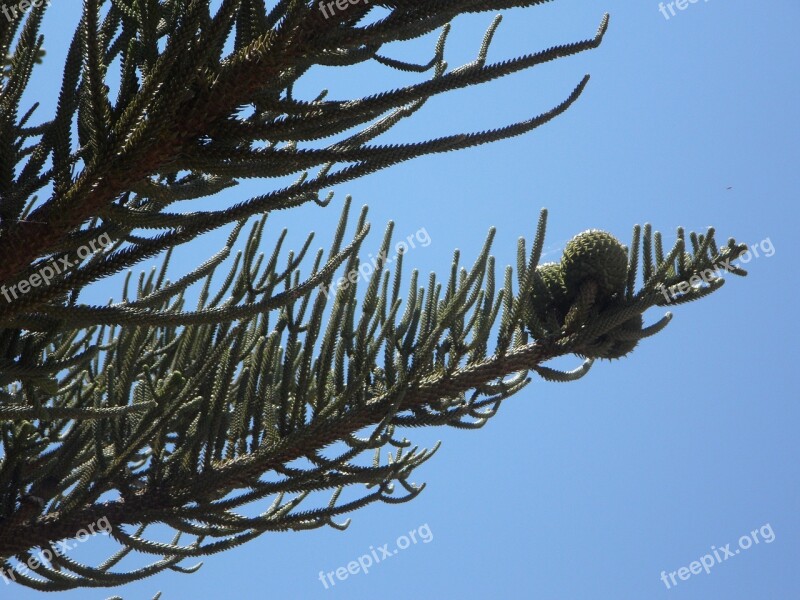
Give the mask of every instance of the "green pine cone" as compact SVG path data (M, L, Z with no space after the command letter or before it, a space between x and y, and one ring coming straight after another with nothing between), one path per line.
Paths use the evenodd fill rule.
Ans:
M570 240L565 248L561 264L565 284L570 298L574 298L578 292L582 283L588 278L592 278L598 285L598 292L601 298L608 299L614 294L623 291L627 280L628 256L625 247L611 234L598 230L588 230L577 235Z
M539 265L536 269L532 286L530 309L536 316L539 322L551 330L556 330L560 329L569 306L567 291L563 277L560 263L550 262Z
M638 314L607 333L590 345L582 349L578 355L587 358L617 359L623 357L630 353L637 345L639 340L617 339L614 334L618 332L622 334L627 333L641 332L644 323L642 315Z
M627 340L629 339L616 339L604 358L609 359L621 358L631 352L637 346L639 339ZM627 332L640 332L644 324L642 315L640 314L623 323L614 331Z

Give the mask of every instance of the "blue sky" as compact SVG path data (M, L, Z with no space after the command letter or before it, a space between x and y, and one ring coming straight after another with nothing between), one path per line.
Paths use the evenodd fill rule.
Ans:
M422 111L381 139L411 142L448 133L483 130L534 116L563 100L587 71L592 77L583 96L566 114L528 135L484 147L419 159L339 187L331 207L306 206L270 218L272 235L286 225L294 242L316 230L315 249L331 237L344 195L352 194L356 206L369 203L375 248L387 220L394 220L397 238L425 230L432 243L409 252L406 265L447 275L454 247L471 263L491 226L498 228L494 251L498 265L514 264L517 237L532 237L539 208L550 209L547 245L555 261L567 239L586 228L602 228L629 242L633 224L650 222L672 243L676 226L702 231L712 224L723 241L732 235L763 250L747 264L748 278L731 277L723 289L703 301L675 307L673 323L622 361L599 363L580 381L563 385L535 380L480 431L414 430L406 435L422 447L444 442L437 455L415 472L415 481L428 486L415 501L397 506L372 505L355 513L350 529L267 535L242 547L210 558L195 576L167 573L115 590L82 590L63 594L63 598L150 598L160 589L164 599L237 597L310 599L493 598L664 600L787 598L800 594L795 572L800 538L798 511L798 393L792 344L797 338L795 260L800 259L795 235L800 172L795 165L800 135L797 27L800 5L782 0L759 6L740 0L701 0L665 19L654 0L565 1L507 13L488 56L491 62L592 36L605 10L612 14L604 45L594 51L551 63L497 82L434 98ZM30 89L47 116L56 97L63 55L81 3L54 2L44 31L49 56ZM416 79L371 66L353 73L311 71L305 94L328 87L332 98L353 97ZM455 20L447 57L452 67L473 59L492 14ZM327 589L318 578L386 544L391 551L413 530L418 542ZM728 545L734 556L668 587L660 578ZM189 248L172 267L173 276L188 270L217 249L225 234L217 231ZM250 181L213 199L216 207L271 189L272 181ZM71 556L96 564L107 556L106 539L78 545ZM427 62L435 38L385 52ZM42 594L0 583L0 598L31 599ZM119 294L119 284L110 281L92 291L98 302ZM744 550L738 542L758 530L760 542ZM653 323L664 311L651 309L645 319Z

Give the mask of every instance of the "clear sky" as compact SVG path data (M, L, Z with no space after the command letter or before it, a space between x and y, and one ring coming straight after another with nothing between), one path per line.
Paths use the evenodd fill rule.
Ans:
M598 363L581 382L558 384L535 380L481 430L413 430L406 436L425 447L444 442L438 454L415 472L414 480L428 486L416 500L399 506L372 505L353 514L350 529L267 535L238 549L207 558L197 575L167 573L115 590L82 590L62 594L66 599L150 598L160 589L165 600L233 598L348 599L452 598L689 600L799 597L800 519L798 515L798 384L793 345L798 338L796 284L798 167L798 3L784 0L758 4L741 0L700 0L661 14L656 0L562 0L545 6L507 12L488 57L493 62L592 36L605 10L612 14L607 38L598 50L548 64L497 82L437 98L383 139L410 142L438 135L496 127L540 113L561 101L587 71L593 76L583 96L566 114L528 135L476 149L419 159L338 188L332 207L305 206L274 218L264 248L285 224L295 241L316 230L315 249L331 236L344 195L353 194L355 205L369 204L375 248L388 219L402 238L424 229L431 242L408 253L408 266L447 275L454 247L471 263L491 225L498 229L494 251L499 265L514 264L517 237L532 237L539 208L549 207L548 259L556 261L566 239L587 228L603 228L629 243L633 224L650 222L672 243L677 225L700 231L714 224L722 241L731 236L760 248L746 278L732 277L721 291L699 302L676 307L673 323L622 361ZM74 0L55 0L45 26L47 58L31 89L49 116L60 82L61 62L81 4ZM373 66L356 73L311 71L305 92L309 97L327 85L333 98L349 98L416 79ZM456 20L447 57L453 67L473 59L492 14ZM386 544L390 553L413 530L418 541L327 589L318 578ZM170 268L174 278L216 251L224 233L206 236ZM212 202L217 207L272 188L272 182L259 180L229 190ZM77 546L71 556L97 565L111 546L101 537ZM722 561L672 584L668 575L715 551ZM435 38L385 53L428 61ZM42 594L0 583L0 598L32 599ZM95 290L97 301L119 296L119 285L106 283ZM645 319L653 323L665 311L651 309Z

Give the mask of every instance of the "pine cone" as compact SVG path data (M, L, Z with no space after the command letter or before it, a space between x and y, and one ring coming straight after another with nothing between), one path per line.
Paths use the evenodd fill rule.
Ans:
M618 359L628 354L637 346L639 339L626 339L633 337L643 329L643 315L638 314L605 334L588 346L582 348L578 355L587 358Z
M533 312L539 322L552 332L561 328L567 311L569 307L569 301L560 263L551 262L539 265L535 271L529 310Z
M598 285L598 293L601 300L608 300L614 295L623 291L627 280L628 258L626 249L612 234L599 230L589 230L576 235L566 245L561 263L561 268L569 298L575 299L582 283L588 278L595 280Z

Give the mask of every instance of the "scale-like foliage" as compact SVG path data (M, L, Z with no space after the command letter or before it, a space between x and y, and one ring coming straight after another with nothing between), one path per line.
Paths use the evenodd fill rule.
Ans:
M584 90L587 76L564 102L541 116L495 130L390 146L373 141L435 95L479 83L599 46L608 23L605 16L596 37L491 65L485 59L500 18L493 22L473 63L449 71L444 58L449 22L460 14L538 5L546 1L482 0L361 3L324 19L315 4L297 1L223 0L214 13L207 0L84 0L82 18L68 51L56 110L52 119L31 127L35 106L22 112L23 93L43 50L39 31L46 4L0 23L0 51L8 56L0 96L0 294L0 354L0 562L6 573L56 540L74 537L85 525L106 519L121 551L94 568L59 554L13 575L16 582L42 591L121 585L166 569L191 571L178 563L234 547L265 532L347 525L336 520L370 502L403 503L421 492L408 478L436 450L421 450L401 435L402 428L445 425L478 429L497 413L502 401L526 386L531 369L546 380L569 381L586 375L594 359L622 357L668 322L670 315L647 327L641 315L651 306L694 300L719 288L720 278L669 299L662 289L691 281L694 275L718 268L744 274L728 262L745 250L733 241L718 249L712 231L692 236L689 253L683 231L665 256L659 234L635 227L632 245L610 261L579 237L559 264L539 267L547 216L543 211L528 252L520 239L516 278L509 267L499 282L491 253L494 230L468 269L457 251L446 281L431 275L423 286L415 270L403 284L404 256L386 269L393 225L388 226L368 278L358 278L368 227L364 208L348 238L350 201L348 197L330 249L309 257L311 236L298 252L283 253L285 230L262 255L268 212L309 202L328 205L321 191L420 155L466 148L528 132L566 110ZM429 80L367 97L343 100L296 99L292 88L314 66L348 67L367 61L405 72L432 73ZM287 187L216 210L168 212L175 204L216 194L246 177L274 178L296 174L299 179ZM235 224L224 248L190 273L168 279L171 250L214 228ZM120 301L99 307L78 301L88 284L164 253L163 268L140 277L133 291L129 275ZM416 38L442 28L431 60L418 66L381 55L384 44ZM84 261L42 280L42 274L100 238L109 241ZM159 557L152 565L124 572L113 570L132 551ZM543 363L571 353L586 358L575 371L561 372ZM157 523L177 532L169 544L144 537ZM257 216L240 251L230 260L240 233ZM108 84L111 69L119 69L115 91ZM192 292L199 291L195 310L186 308Z

